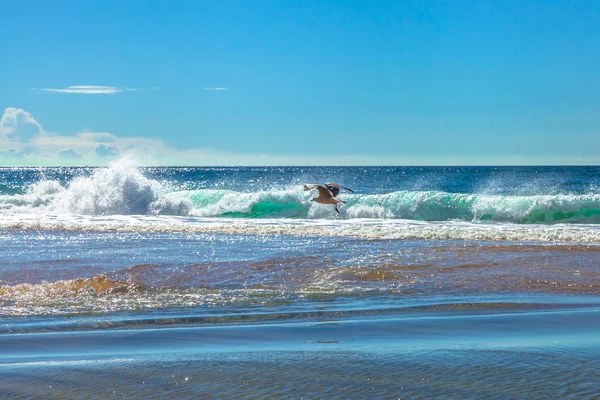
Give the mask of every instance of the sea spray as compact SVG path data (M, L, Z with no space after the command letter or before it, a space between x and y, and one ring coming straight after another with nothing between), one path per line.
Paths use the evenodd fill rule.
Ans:
M11 210L21 212L91 215L139 215L152 214L187 215L191 208L191 202L183 198L173 198L166 187L158 181L146 178L131 159L122 159L113 163L107 168L96 169L90 176L80 176L63 186L58 180L42 180L31 185L23 195L16 195L9 199L3 199L5 203L18 206L18 210Z
M184 199L171 199L165 194L165 189L158 181L149 179L142 175L135 164L126 158L112 164L106 169L97 170L89 177L78 177L69 184L67 189L59 194L52 204L58 211L64 211L77 214L95 215L168 214L185 215L189 212L191 204Z
M386 194L348 194L343 196L345 203L341 208L342 218L351 218L403 219L421 221L509 222L522 224L541 223L600 223L600 195L563 195L517 196L450 193L435 191L399 191ZM181 192L177 195L192 201L191 215L206 217L281 218L336 218L333 208L310 203L311 194L307 194L300 188L243 193L225 190L198 190Z
M29 187L24 197L32 207L37 207L47 205L55 198L57 194L61 193L65 190L58 181L54 180L44 180L35 183Z
M5 170L5 189L0 194L0 215L88 215L113 216L136 215L165 215L228 219L306 219L310 220L359 219L374 219L420 221L449 221L475 223L548 224L565 223L591 225L600 224L600 196L595 171L585 169L580 180L566 179L564 174L551 178L559 172L538 176L537 172L516 170L509 181L513 182L521 175L531 178L526 192L505 186L506 176L510 169L497 176L492 174L496 169L446 170L437 168L432 176L427 169L373 168L366 172L359 168L333 168L326 174L345 184L350 181L355 193L341 193L339 198L345 202L339 216L331 207L310 202L316 191L303 191L303 183L324 181L313 174L322 173L321 169L299 168L205 168L139 167L126 157L106 168L78 168ZM543 181L556 187L556 182L564 182L560 189L550 193L538 184ZM360 175L367 172L380 178L374 180ZM434 190L415 189L428 187L440 187Z

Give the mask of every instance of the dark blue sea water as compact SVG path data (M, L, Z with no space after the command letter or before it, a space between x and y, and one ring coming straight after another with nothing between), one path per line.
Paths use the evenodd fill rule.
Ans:
M383 167L143 168L123 159L107 168L0 168L0 398L539 398L599 398L600 320L600 167ZM332 206L311 202L317 190L304 190L304 184L322 184L333 181L354 190L340 192L340 214Z

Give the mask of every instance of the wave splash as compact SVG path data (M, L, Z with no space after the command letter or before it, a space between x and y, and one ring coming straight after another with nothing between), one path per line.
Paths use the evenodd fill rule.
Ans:
M150 214L173 215L186 215L190 212L192 205L188 200L180 198L171 198L166 187L159 182L145 177L130 160L123 159L111 164L109 168L96 170L91 176L77 177L66 186L62 186L60 182L53 180L44 180L31 185L25 194L20 196L13 196L5 202L9 203L19 211L30 211L34 209L62 214L101 215L143 215Z
M399 191L386 194L363 195L359 194L346 195L342 198L347 202L342 208L342 217L349 218L403 219L421 221L488 221L526 224L567 223L600 223L600 195L571 195L515 196L464 194L456 194L434 191ZM222 190L202 190L178 193L191 201L193 206L191 215L206 217L238 217L251 218L274 217L309 218L330 218L336 215L333 208L310 203L311 193L306 194L299 189L264 192L244 193Z
M315 191L304 191L301 185L250 192L244 192L222 189L185 190L145 177L130 160L122 159L87 176L77 177L66 185L54 180L44 180L31 185L24 194L0 196L0 214L60 214L100 216L109 215L162 215L261 219L266 218L327 219L338 218L332 207L313 203L309 200L315 195ZM474 222L485 221L524 224L542 224L565 223L600 224L600 194L565 194L524 196L450 193L438 191L424 191L404 190L383 194L345 194L339 197L347 203L340 209L343 219L373 218L378 219L401 219L419 221L459 221Z

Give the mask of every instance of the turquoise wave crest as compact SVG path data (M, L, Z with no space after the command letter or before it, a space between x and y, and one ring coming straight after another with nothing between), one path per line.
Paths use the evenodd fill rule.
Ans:
M579 195L510 196L496 195L448 193L436 191L399 191L386 194L348 194L339 197L346 202L341 209L343 218L393 218L423 221L492 221L525 224L569 223L600 223L600 194ZM192 214L203 216L242 218L325 218L336 215L332 207L313 203L310 200L314 193L297 190L287 190L244 193L225 190L194 190L176 194L192 202Z

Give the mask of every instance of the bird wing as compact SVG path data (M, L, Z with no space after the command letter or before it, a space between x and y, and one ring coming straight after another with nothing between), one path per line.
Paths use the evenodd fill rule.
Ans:
M320 185L316 184L306 184L305 183L304 188L305 191L313 189L318 189L316 188Z
M319 192L319 195L322 196L330 198L333 197L332 193L330 190L323 186L319 185L317 185L317 188Z
M351 189L340 185L340 184L333 182L327 182L329 183L325 183L325 186L333 192L332 188L333 189L337 189L339 191L341 187L342 188L348 191L353 193L354 191Z

